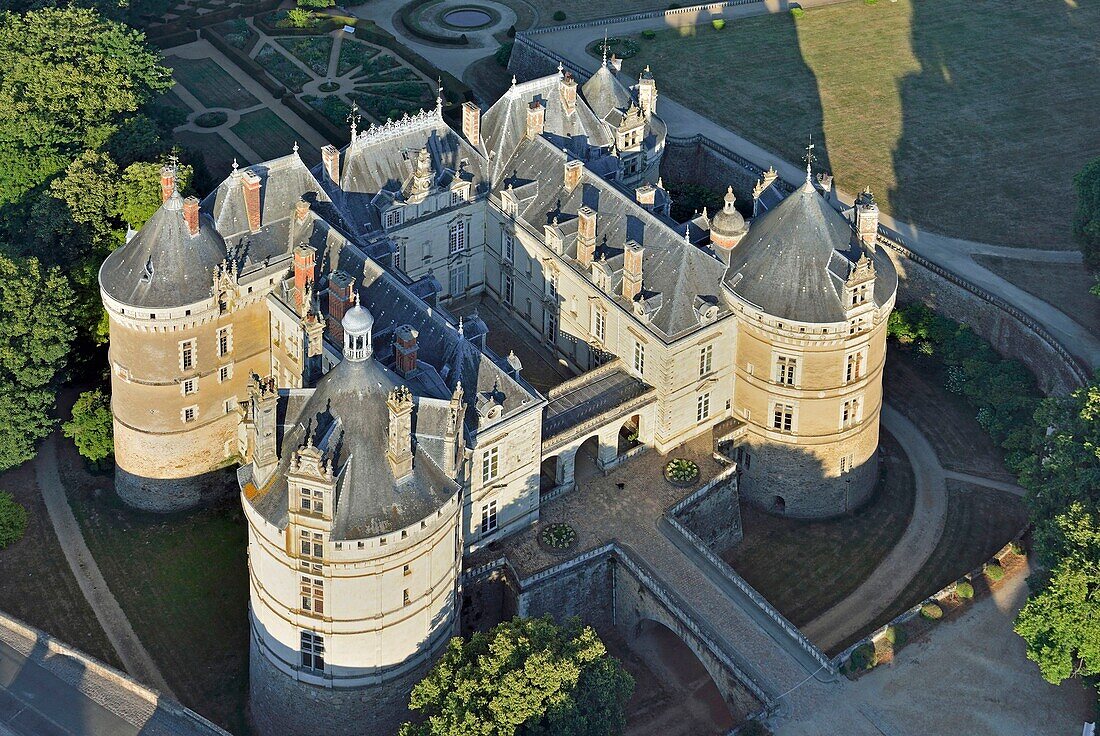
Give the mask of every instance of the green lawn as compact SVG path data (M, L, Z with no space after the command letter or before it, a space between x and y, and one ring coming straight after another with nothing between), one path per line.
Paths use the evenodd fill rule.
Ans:
M1081 264L1025 263L1018 260L996 256L979 255L974 257L975 261L1023 290L1048 302L1094 333L1100 336L1100 299L1088 291L1096 284L1096 280Z
M69 493L70 503L99 567L139 637L162 672L170 687L184 704L236 733L246 733L245 707L248 681L248 591L245 523L236 498L231 496L218 508L165 516L139 513L125 507L112 492L110 476L88 476L79 457L67 446L60 468Z
M805 521L773 516L742 503L743 541L724 554L724 559L773 605L796 626L804 625L846 597L865 580L901 537L913 513L915 489L911 466L896 441L884 431L881 444L887 456L883 481L870 502L852 516L825 521Z
M1100 3L1057 0L901 0L871 4L857 2L812 8L796 21L787 13L729 21L721 32L706 26L660 31L654 40L638 39L642 50L623 65L631 77L650 64L662 92L793 162L800 161L810 132L818 143L821 166L833 172L840 187L851 192L870 184L884 210L938 232L986 241L1043 248L1073 248L1069 229L1074 203L1071 178L1087 159L1100 154L1100 136L1096 136L1096 111L1100 106L1100 33Z
M167 65L173 68L175 79L205 106L211 108L243 109L259 104L259 100L246 90L227 72L213 60L205 58L192 59L170 56L165 59Z
M202 156L208 170L215 181L220 181L230 173L234 157L240 165L245 165L250 162L219 135L215 133L203 133L184 130L174 133L173 137L184 148L198 153Z
M517 29L523 30L534 21L532 10L538 14L536 27L551 27L575 22L669 8L672 3L668 0L629 0L625 2L586 2L582 0L501 0L517 13ZM565 19L558 21L552 17L557 10L565 13ZM681 6L691 4L682 1Z
M245 114L231 130L249 145L264 161L291 154L294 143L298 142L300 154L307 163L311 165L320 159L319 151L302 140L302 136L295 131L271 110L265 108Z

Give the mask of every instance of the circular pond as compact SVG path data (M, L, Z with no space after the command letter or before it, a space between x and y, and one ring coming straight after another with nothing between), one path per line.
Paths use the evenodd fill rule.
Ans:
M490 24L493 20L492 16L488 11L472 7L462 7L446 12L441 18L446 24L456 28L465 29L474 29L483 27Z

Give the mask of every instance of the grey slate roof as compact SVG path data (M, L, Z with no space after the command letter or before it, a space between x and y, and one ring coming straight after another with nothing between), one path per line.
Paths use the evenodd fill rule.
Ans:
M778 205L753 221L747 235L732 252L730 265L724 277L725 288L774 317L809 323L837 323L846 319L843 289L851 269L863 254L872 259L876 273L874 297L876 305L882 305L897 289L897 275L890 259L882 252L872 253L855 241L850 223L828 203L808 180Z
M590 78L583 84L581 89L585 99L599 118L606 121L613 112L620 110L625 110L632 104L632 96L628 89L618 79L605 61Z
M214 269L226 258L227 252L224 240L205 217L200 215L199 233L192 238L183 217L182 198L175 192L151 217L131 241L111 253L101 266L99 277L101 288L114 299L126 305L145 308L164 308L194 303L210 297Z

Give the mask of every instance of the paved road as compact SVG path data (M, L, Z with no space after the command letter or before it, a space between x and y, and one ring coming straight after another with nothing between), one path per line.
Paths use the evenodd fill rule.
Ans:
M42 493L50 520L68 563L85 597L128 673L142 684L171 696L171 691L158 668L138 638L125 614L114 597L84 540L81 529L69 505L58 470L57 445L59 432L55 430L43 443L34 464L37 482Z

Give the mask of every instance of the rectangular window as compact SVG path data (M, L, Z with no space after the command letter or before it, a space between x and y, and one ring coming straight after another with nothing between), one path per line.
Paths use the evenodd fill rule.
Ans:
M323 615L324 611L324 598L323 579L302 575L300 581L301 610L319 615Z
M793 431L793 424L794 406L787 404L775 403L773 410L773 419L772 428L780 431L789 432Z
M851 382L861 379L863 374L864 353L861 351L847 355L846 363L845 382Z
M545 310L545 323L546 337L552 344L556 344L557 334L557 315L552 308Z
M411 568L409 564L405 564L404 566L403 564L403 576L407 576L411 574Z
M592 332L595 339L599 342L604 342L605 336L605 316L603 310L594 305L592 319L593 323Z
M466 250L466 222L462 219L451 224L449 228L448 251L452 255Z
M463 264L452 267L449 271L449 294L452 296L459 296L464 295L468 287L468 264Z
M699 371L699 375L704 376L712 371L712 365L713 345L707 345L700 348Z
M182 421L186 423L193 422L197 416L197 406L191 406L183 409L181 413Z
M465 198L462 189L453 189L451 192L450 202L451 206L455 206L462 202Z
M860 398L856 397L843 402L841 412L841 416L840 425L842 429L850 428L858 423L861 419L860 404Z
M392 265L394 269L400 270L404 271L406 261L405 257L406 251L406 245L402 243L396 245L392 257Z
M399 208L394 208L385 212L384 217L384 228L389 229L398 226L402 220L402 210Z
M224 382L228 380L232 377L232 364L228 364L220 367L219 369L218 378L219 382Z
M776 362L776 382L781 384L790 385L796 385L797 363L797 358L786 356L778 356Z
M324 512L324 494L322 490L313 490L306 488L302 488L300 492L300 506L303 511L321 514Z
M483 504L481 508L481 515L480 534L485 535L491 533L497 529L497 501L493 500L486 504Z
M515 241L513 235L506 233L502 233L502 258L505 262L514 263L515 253Z
M303 529L300 533L300 552L302 556L317 558L323 558L323 538L321 534L316 532L311 532Z
M499 470L499 447L492 447L484 452L482 459L482 479L483 483L489 483L497 478Z
M406 606L410 605L411 601L409 589L403 589L403 605Z
M314 632L306 631L302 631L300 640L301 644L301 663L303 668L319 671L324 671L325 667L324 656L325 653L323 636Z
M697 421L702 422L710 416L710 392L701 394L697 397Z
M197 391L197 378L189 378L181 381L181 389L184 396L195 394Z
M634 347L634 369L640 376L644 375L645 353L645 346L641 343L636 341Z
M217 356L224 356L230 352L232 348L231 333L231 327L223 327L218 330L217 335Z
M514 291L514 280L512 276L508 274L502 274L501 278L502 282L502 286L501 290L503 303L510 305L513 303Z
M183 371L192 370L195 366L195 344L194 340L187 340L179 343L180 349L180 364Z

